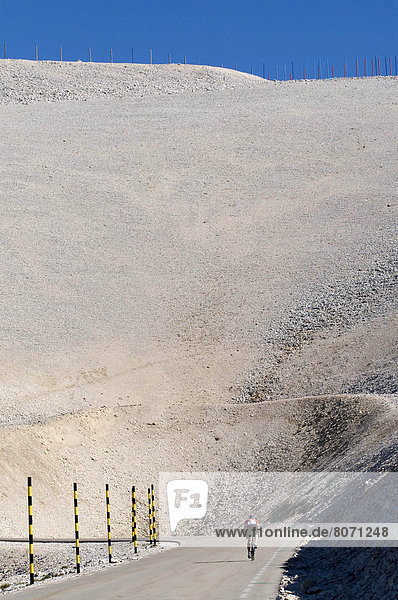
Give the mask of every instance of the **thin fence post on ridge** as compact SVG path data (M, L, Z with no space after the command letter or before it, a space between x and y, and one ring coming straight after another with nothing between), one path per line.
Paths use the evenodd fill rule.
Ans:
M91 48L90 46L89 51L89 62L91 62L92 61Z
M28 515L29 537L29 569L30 585L34 584L34 566L33 543L33 524L32 491L32 478L28 476L27 484L28 482Z
M152 66L153 62L153 58L152 49L150 49L150 63Z
M64 61L63 60L63 54L62 45L60 48L60 62Z
M111 47L110 50L110 62L113 63L113 51Z
M37 62L38 58L38 47L36 44L35 49L35 59Z

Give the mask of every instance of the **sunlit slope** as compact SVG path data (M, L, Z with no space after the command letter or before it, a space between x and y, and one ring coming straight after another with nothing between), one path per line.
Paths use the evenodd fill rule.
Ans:
M140 401L161 407L174 402L228 400L256 367L263 373L275 359L275 339L289 340L288 332L304 327L290 316L292 310L309 316L304 328L327 332L331 325L346 328L375 317L389 320L392 308L389 281L394 245L397 115L395 79L347 80L276 84L246 77L238 88L167 94L113 97L98 93L90 100L1 105L0 183L2 287L0 328L2 343L0 390L2 422L31 422L70 411ZM352 294L352 281L368 280L376 267L386 276L380 285L364 287L364 301ZM334 307L319 324L319 312L310 305L319 296L326 307ZM274 334L282 322L282 333Z
M130 508L129 485L136 483L142 495L161 470L363 468L392 468L396 442L397 345L396 176L397 103L395 78L275 83L227 70L185 66L66 65L0 61L0 184L1 335L0 390L1 448L2 535L24 535L26 475L34 478L37 535L68 535L69 522L62 518L70 504L69 485L78 480L82 496L82 529L102 536L103 483L112 484L115 531L125 534L125 514ZM236 402L273 400L255 405Z

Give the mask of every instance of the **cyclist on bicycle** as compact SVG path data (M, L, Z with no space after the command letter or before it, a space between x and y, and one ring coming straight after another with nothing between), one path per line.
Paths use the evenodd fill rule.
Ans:
M259 533L260 526L257 520L254 515L249 515L249 517L245 520L244 525L246 532L247 546L248 558L252 558L252 553L254 557L254 550L257 549L258 531Z

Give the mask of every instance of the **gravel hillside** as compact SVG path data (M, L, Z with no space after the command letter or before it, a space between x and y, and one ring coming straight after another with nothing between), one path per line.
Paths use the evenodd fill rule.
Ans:
M95 98L116 97L114 98L157 96L215 90L257 87L263 85L264 81L255 76L236 72L222 68L174 64L170 65L124 64L103 64L99 63L42 61L38 62L8 59L0 61L0 103L20 103L24 104L40 101L76 100L83 101Z
M103 536L103 483L112 484L114 531L124 533L130 500L128 491L134 477L140 496L139 510L145 512L145 486L162 472L171 470L360 468L396 469L397 429L397 218L396 165L398 130L396 78L343 79L320 81L271 82L225 69L185 65L131 65L39 62L0 60L0 243L1 269L0 447L3 458L0 464L0 538L26 534L26 475L34 479L36 534L54 537L70 533L70 485L77 480L83 497L82 531Z

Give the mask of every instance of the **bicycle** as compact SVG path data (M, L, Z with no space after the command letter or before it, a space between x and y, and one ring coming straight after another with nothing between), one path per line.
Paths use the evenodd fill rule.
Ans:
M255 551L257 548L255 541L252 537L249 541L248 539L248 558L252 560L253 562L255 559Z

